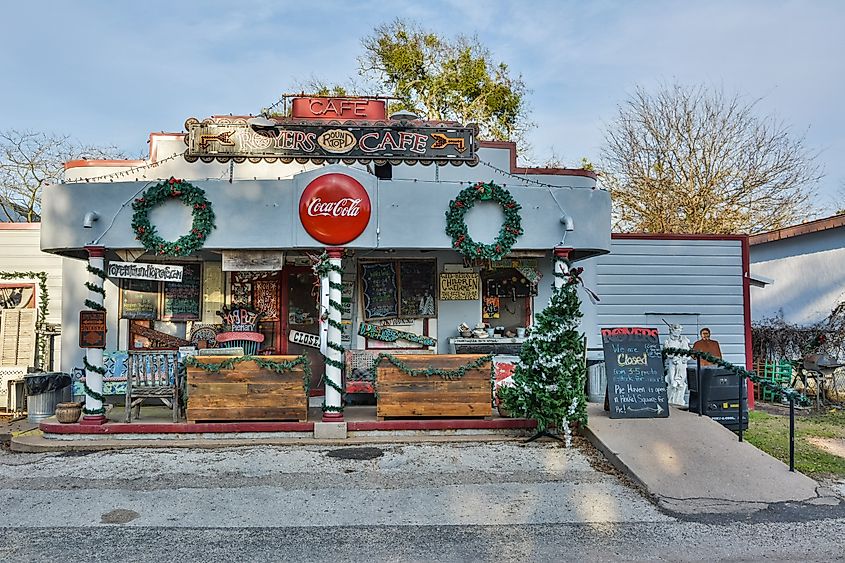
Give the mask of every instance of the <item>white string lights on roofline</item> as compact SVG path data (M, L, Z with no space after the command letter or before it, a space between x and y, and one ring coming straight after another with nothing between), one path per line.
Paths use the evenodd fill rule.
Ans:
M543 182L530 178L523 177L497 167L488 162L479 159L479 163L484 165L493 170L507 177L517 179L524 182L542 187L553 188L583 188L586 186L555 185ZM598 189L594 187L591 189Z
M183 156L186 151L181 152L164 158L155 162L142 165L115 172L94 177L88 177L69 180L65 180L66 183L99 182L97 181L107 180L112 181L116 178L133 175L135 172L155 168L166 162Z

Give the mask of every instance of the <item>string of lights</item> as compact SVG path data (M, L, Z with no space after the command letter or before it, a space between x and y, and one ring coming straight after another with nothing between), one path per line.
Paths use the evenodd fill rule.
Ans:
M479 163L484 165L502 175L507 177L516 179L529 184L536 185L540 187L553 188L582 188L585 186L557 185L543 182L530 178L523 177L504 170L488 162L479 159Z
M183 156L186 151L181 152L183 153L177 153L154 162L129 168L108 174L92 177L88 177L70 180L66 180L65 183L99 182L105 180L112 181L116 178L126 176L130 176L139 171L151 169L155 168L166 162L170 161Z

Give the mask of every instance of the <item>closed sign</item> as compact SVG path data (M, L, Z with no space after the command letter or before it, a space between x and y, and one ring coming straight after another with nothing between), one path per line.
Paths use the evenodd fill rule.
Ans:
M290 330L288 338L290 342L310 347L316 348L320 348L320 339L319 335L292 330Z

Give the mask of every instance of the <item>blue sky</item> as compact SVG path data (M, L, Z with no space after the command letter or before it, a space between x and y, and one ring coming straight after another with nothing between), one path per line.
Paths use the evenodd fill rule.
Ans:
M526 81L534 127L529 137L534 161L541 162L553 154L572 167L583 157L598 161L604 125L612 119L617 106L638 84L647 87L676 79L686 83L703 83L756 99L761 113L777 115L817 153L826 175L820 184L819 205L832 204L845 184L845 1L721 1L703 2L637 1L439 1L397 2L311 1L301 2L148 0L140 2L30 0L5 4L0 47L0 69L5 79L0 92L0 129L25 129L69 134L85 143L117 146L132 156L144 155L150 131L181 131L185 118L225 113L255 113L314 76L329 82L344 81L356 72L361 39L377 25L397 17L408 17L443 35L474 34Z

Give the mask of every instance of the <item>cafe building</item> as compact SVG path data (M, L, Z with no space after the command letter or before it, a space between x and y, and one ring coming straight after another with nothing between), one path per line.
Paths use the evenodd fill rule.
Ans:
M374 98L297 98L286 100L285 117L226 116L186 120L184 132L151 134L148 161L68 161L64 182L44 190L41 248L66 258L63 272L62 371L75 374L75 395L85 398L85 415L67 432L130 432L144 428L143 406L159 402L169 405L180 428L209 429L208 423L228 422L228 430L307 430L317 422L354 425L349 407L367 404L370 425L397 420L446 421L496 423L491 393L493 373L507 370L553 291L556 269L610 252L610 199L589 169L519 168L514 143L478 141L474 125L423 121L410 114L386 115L385 100ZM592 348L600 347L595 314L588 311L584 325ZM435 371L477 373L476 381L436 378ZM121 416L105 415L104 402L116 404Z

